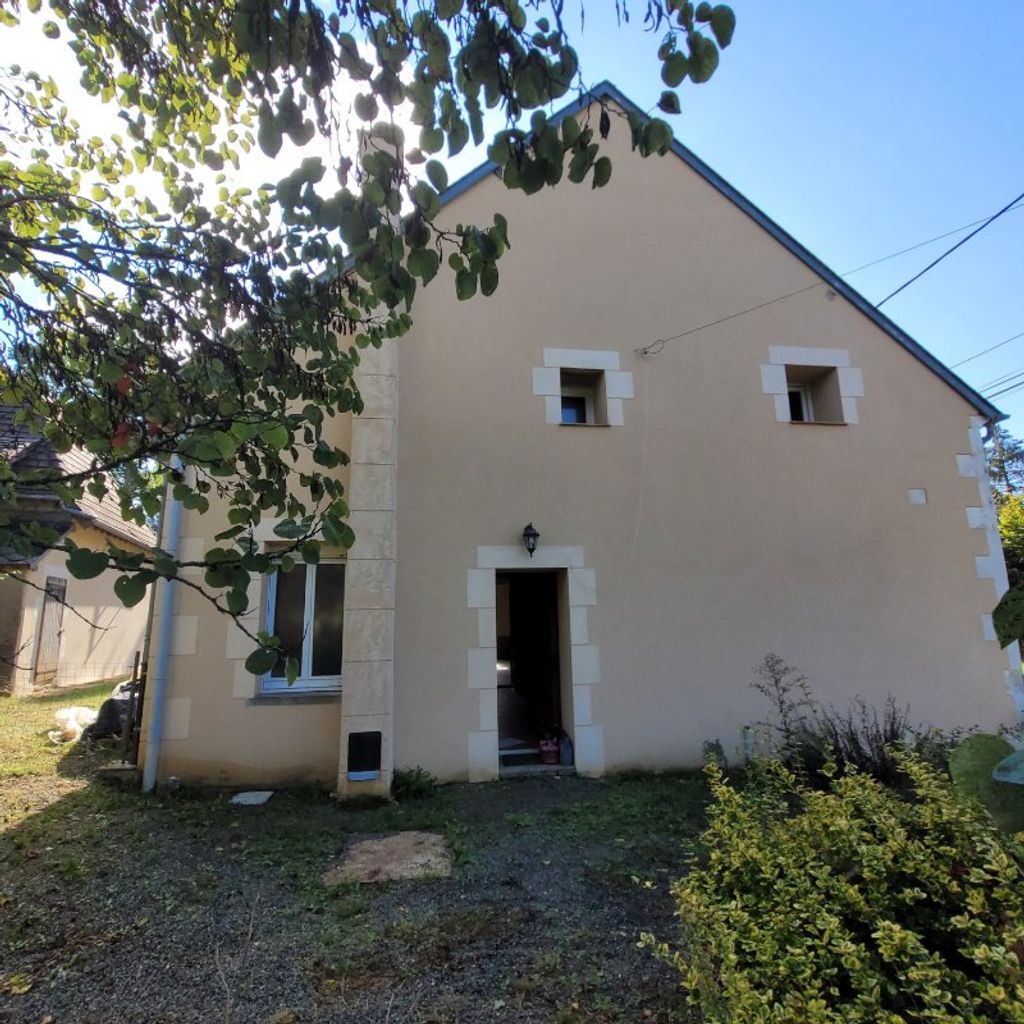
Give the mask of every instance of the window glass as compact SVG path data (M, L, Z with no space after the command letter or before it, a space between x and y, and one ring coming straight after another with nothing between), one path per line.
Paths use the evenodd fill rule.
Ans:
M344 603L344 565L337 563L321 563L316 569L312 638L312 656L311 675L316 676L336 676L341 674L343 613Z
M790 416L792 422L801 422L805 420L804 411L804 397L800 390L790 390L788 393L789 400Z
M586 423L586 400L584 396L563 396L561 402L561 423L566 424L581 424Z
M277 572L276 577L276 593L274 613L274 632L280 640L286 654L297 659L301 665L305 603L306 565L298 565L290 572ZM276 677L285 677L285 656L279 657L271 675Z

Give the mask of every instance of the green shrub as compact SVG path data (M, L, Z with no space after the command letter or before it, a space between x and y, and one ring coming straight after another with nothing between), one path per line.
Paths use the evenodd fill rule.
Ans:
M706 860L672 888L683 930L681 946L675 951L646 939L680 969L685 987L710 1024L821 1024L835 1022L931 1022L937 1024L1024 1022L1024 878L1018 849L973 806L959 802L945 777L911 754L896 754L908 788L902 795L863 773L825 768L832 778L826 791L809 788L777 762L756 765L749 786L734 789L713 762L706 769L714 798L705 835Z
M807 782L827 786L828 780L820 771L828 763L835 763L842 772L851 769L869 774L889 786L901 785L901 774L893 752L908 748L935 767L946 771L952 749L970 730L958 729L947 732L924 725L913 725L909 706L899 706L890 694L878 710L857 695L845 711L818 703L805 676L777 655L769 653L754 670L753 688L768 700L774 711L773 720L758 723L762 733L770 738L770 751Z
M1001 539L1010 588L1014 589L1024 584L1024 496L1017 494L1007 494L998 503L998 526Z
M399 802L429 798L437 791L437 779L428 771L418 766L414 768L398 770L394 773L391 790L392 798Z

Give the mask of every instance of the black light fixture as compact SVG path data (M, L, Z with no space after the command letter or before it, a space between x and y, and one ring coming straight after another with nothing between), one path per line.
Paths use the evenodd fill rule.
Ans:
M524 545L531 558L536 549L539 533L530 521L523 530L522 535Z

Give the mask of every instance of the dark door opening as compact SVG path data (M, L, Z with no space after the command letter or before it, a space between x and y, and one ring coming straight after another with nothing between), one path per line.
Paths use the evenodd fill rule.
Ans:
M499 572L496 576L499 752L502 765L538 763L541 759L542 740L558 741L562 734L562 715L560 689L558 600L558 573L554 571L523 571L519 572Z

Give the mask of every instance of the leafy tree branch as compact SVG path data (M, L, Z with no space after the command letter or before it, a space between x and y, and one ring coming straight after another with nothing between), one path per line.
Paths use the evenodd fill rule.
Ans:
M159 511L164 489L188 510L226 516L227 526L203 560L205 597L236 619L246 611L250 578L318 559L320 543L346 548L353 539L339 473L348 457L331 439L330 420L363 410L354 377L362 351L409 332L416 293L449 265L458 299L493 295L510 238L506 219L496 210L489 223L445 225L439 198L449 184L443 159L484 142L506 188L532 194L567 180L601 189L613 174L602 144L612 130L613 116L549 118L552 104L586 88L559 0L231 0L124 0L26 0L0 9L0 40L23 21L47 38L65 40L78 63L83 90L118 115L119 131L91 135L53 79L40 69L10 66L0 77L0 396L19 409L23 429L40 432L58 452L80 447L94 456L89 472L64 475L0 464L0 547L36 550L44 544L66 550L73 575L119 568L119 595L131 604L156 577L178 578L184 564L162 552L140 557L120 551L86 554L18 513L28 488L46 488L63 500L116 492L124 519L141 524ZM662 113L680 111L679 86L708 81L736 22L730 7L677 0L616 0L623 30L634 13L656 38ZM666 153L673 137L667 121L629 115L622 127L643 156ZM277 181L255 186L242 172L259 154L288 169ZM252 538L264 517L275 517L283 551L257 551ZM484 122L488 110L504 125L490 136ZM259 635L265 661L274 641Z

